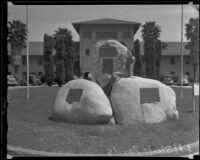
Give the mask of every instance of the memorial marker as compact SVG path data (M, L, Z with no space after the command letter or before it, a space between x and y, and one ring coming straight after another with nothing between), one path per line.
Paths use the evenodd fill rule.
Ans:
M160 98L158 88L140 88L140 104L147 103L149 103L160 102Z
M80 102L81 97L82 95L83 89L69 89L68 94L66 98L66 101L70 104L74 102Z
M115 47L101 47L99 50L99 58L112 58L117 56L117 51Z
M111 74L113 73L113 59L102 59L102 73L106 73Z

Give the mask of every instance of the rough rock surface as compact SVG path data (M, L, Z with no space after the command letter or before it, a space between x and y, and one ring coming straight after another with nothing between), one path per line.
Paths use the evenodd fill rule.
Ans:
M176 96L174 91L168 86L167 86L156 80L148 79L135 76L133 76L129 78L123 78L118 81L117 82L112 88L110 100L112 105L114 118L116 123L126 125L144 123L157 123L162 122L169 118L170 117L173 119L178 119L178 113L176 110ZM141 104L140 99L140 88L158 88L159 96L160 98L158 102L144 103Z
M66 122L70 122L84 124L98 124L109 123L109 122L112 117L112 111L110 103L108 99L101 88L95 83L91 81L82 79L78 79L76 80L72 80L67 83L61 88L59 90L56 97L54 106L52 114L50 118L53 120L57 121ZM67 94L68 96L69 89L83 89L82 95L80 99L80 102L73 101L71 104L66 101Z
M115 40L107 40L105 41L99 41L93 46L92 51L92 62L93 60L92 74L96 82L103 87L106 83L107 84L111 77L111 74L105 73L102 74L102 57L99 56L99 50L100 48L104 48L115 47L116 49L116 57L113 57L113 72L121 72L125 67L125 62L128 56L127 49L126 47L119 42ZM105 54L109 54L111 53L107 53Z

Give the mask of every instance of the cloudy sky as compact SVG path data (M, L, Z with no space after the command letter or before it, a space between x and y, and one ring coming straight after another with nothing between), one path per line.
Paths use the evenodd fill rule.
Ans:
M162 31L160 38L163 41L181 41L181 5L61 5L63 6L58 5L54 6L50 5L29 5L29 41L43 41L43 34L53 34L55 30L59 27L64 28L68 28L72 33L74 41L79 41L79 36L73 28L71 24L72 22L76 22L104 18L110 18L138 22L142 24L148 21L155 21L160 26ZM26 21L26 6L20 5L21 6L13 5L8 5L8 20L20 20L25 23ZM184 35L185 33L185 25L189 20L190 17L197 17L198 13L191 4L187 4L189 5L184 5L184 17L183 21L184 25ZM140 28L135 36L135 40L136 39L142 40L141 35L141 26ZM183 40L186 41L185 35Z

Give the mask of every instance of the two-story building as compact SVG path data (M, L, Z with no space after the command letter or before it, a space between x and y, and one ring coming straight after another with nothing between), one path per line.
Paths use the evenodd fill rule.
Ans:
M75 57L79 57L80 64L80 68L83 73L91 70L91 50L95 43L100 40L114 39L124 43L128 48L132 49L133 47L134 36L140 26L140 23L119 20L111 19L97 19L99 20L86 21L82 22L72 23L75 29L79 34L80 38L80 42L75 42ZM170 74L180 76L181 66L181 42L163 42L165 45L162 46L162 53L160 67L160 75L166 75ZM44 73L43 58L43 42L29 42L29 49L30 73L35 72ZM193 68L190 62L190 51L185 48L188 42L184 42L183 52L184 58L183 66L184 74L185 75L193 76ZM22 66L20 67L20 71L22 75L26 75L26 48L22 52ZM143 42L140 42L140 53L143 58L144 55ZM9 72L13 73L14 71L13 67L9 63L8 65ZM10 48L8 44L8 54L10 58Z
M132 49L134 46L133 47L134 36L141 24L139 23L128 21L120 20L105 18L106 19L101 19L86 21L81 22L73 23L72 24L79 35L80 41L80 47L79 51L80 55L80 67L82 72L91 72L92 67L91 65L92 61L91 58L91 50L97 41L104 40L113 39L124 43L128 48Z
M168 74L180 76L181 72L181 42L161 42L163 43L162 48L162 52L160 66L160 75L170 75ZM193 76L193 68L190 62L190 50L188 49L186 49L187 42L183 42L183 67L184 75ZM140 42L140 51L142 58L144 55L144 46L143 48L144 43L142 42Z

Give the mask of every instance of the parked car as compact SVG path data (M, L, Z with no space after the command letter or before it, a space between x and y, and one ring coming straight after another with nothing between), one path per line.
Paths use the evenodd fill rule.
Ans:
M173 76L171 75L165 75L163 78L162 83L166 84L167 85L173 85L174 81L173 80Z
M7 75L7 82L8 86L16 86L17 85L17 81L16 78L12 75Z
M34 86L37 85L42 85L42 82L41 82L39 77L38 76L34 74L30 74L29 83Z
M190 82L189 82L188 78L185 77L183 80L183 86L189 86L190 84ZM179 79L177 83L178 86L181 86L181 79Z
M26 86L27 84L26 78L22 79L19 81L20 86Z

